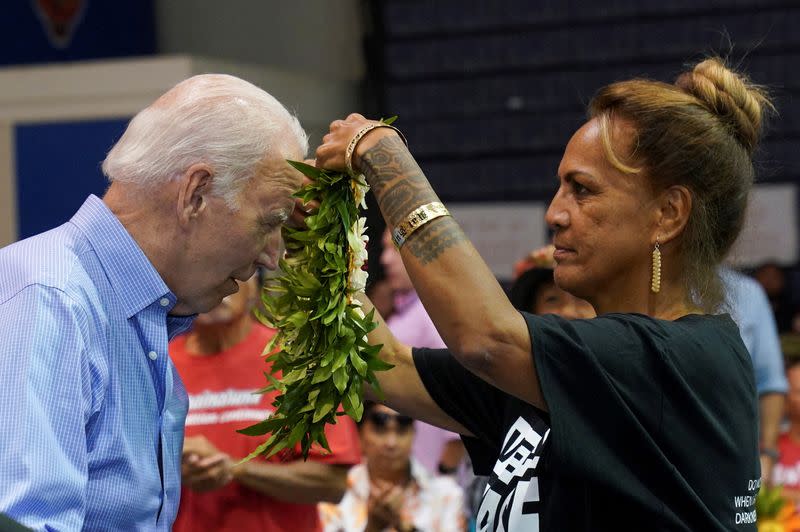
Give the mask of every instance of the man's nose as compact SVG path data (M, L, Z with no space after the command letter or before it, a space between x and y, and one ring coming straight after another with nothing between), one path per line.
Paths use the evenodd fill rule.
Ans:
M262 266L269 270L273 271L277 269L280 261L284 254L284 243L280 232L278 232L277 236L269 238L266 244L262 249L257 259L257 264Z
M398 435L396 430L388 430L386 434L384 442L386 447L393 448L398 444Z

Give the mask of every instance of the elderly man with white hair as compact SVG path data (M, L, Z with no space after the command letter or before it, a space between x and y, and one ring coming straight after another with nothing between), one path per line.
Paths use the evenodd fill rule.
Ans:
M290 216L302 177L285 160L304 158L308 140L297 120L272 96L242 79L223 75L201 75L180 83L134 117L102 165L111 185L102 200L91 195L68 223L0 250L0 418L0 512L36 530L170 530L177 512L181 482L180 457L188 397L166 349L169 339L188 328L194 315L209 310L238 288L237 280L248 280L259 266L275 269L282 249L281 226Z

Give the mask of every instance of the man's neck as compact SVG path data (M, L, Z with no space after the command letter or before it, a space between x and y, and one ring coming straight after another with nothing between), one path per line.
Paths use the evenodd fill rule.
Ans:
M158 210L158 205L168 205L169 202L154 201L153 194L168 194L167 187L156 187L152 190L130 184L113 182L102 199L134 240L171 290L173 289L170 277L171 273L177 271L177 267L172 258L180 256L181 250L176 249L176 242L181 241L177 237L175 224L168 223L166 214Z
M404 486L410 482L411 478L410 463L408 468L395 471L380 471L373 468L371 469L367 461L367 467L371 481L375 481L402 486Z

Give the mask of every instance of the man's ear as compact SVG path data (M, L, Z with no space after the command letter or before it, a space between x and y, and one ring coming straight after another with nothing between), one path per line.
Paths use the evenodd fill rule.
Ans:
M185 225L204 212L208 205L208 197L210 193L212 173L211 168L207 165L203 163L192 165L180 178L178 194L177 212L180 224Z
M669 242L679 236L684 230L691 214L693 197L688 188L682 185L673 185L664 190L661 194L659 200L658 240L662 244Z

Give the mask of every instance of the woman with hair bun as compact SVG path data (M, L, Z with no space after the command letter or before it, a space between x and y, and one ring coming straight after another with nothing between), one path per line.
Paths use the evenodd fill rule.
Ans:
M415 287L449 350L414 349L399 343L382 324L370 336L394 368L378 375L390 407L462 434L477 473L492 475L478 514L478 530L532 531L755 530L754 500L759 486L757 398L751 361L733 321L719 310L722 294L716 269L739 234L754 173L752 158L770 102L763 91L715 57L699 63L672 85L638 78L602 87L589 105L589 119L570 139L558 169L559 186L545 217L554 232L555 282L563 289L593 304L597 318L571 321L555 316L536 316L515 310L479 255L442 204L395 130L356 114L334 123L317 152L318 166L363 173L371 185Z

